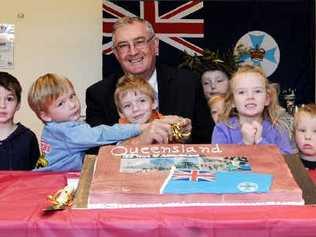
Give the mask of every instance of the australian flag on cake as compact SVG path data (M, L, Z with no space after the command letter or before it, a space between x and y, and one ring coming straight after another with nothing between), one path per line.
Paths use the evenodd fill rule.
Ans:
M263 193L269 191L272 183L272 175L252 172L242 171L235 171L231 172L227 171L213 173L205 171L193 170L182 170L172 169L168 177L161 188L160 193L165 194L186 194L203 193L226 194L249 193Z
M315 96L315 76L315 0L262 0L258 1L250 0L214 0L204 1L200 0L184 1L160 1L156 0L140 1L103 0L103 73L106 79L107 74L120 70L120 67L112 53L111 31L113 23L119 18L125 16L139 16L151 22L159 39L159 62L179 66L184 51L192 55L200 55L205 48L222 53L235 49L237 45L242 44L248 48L250 53L244 60L262 66L268 76L270 81L280 83L281 92L291 89L295 90L296 104L314 102Z

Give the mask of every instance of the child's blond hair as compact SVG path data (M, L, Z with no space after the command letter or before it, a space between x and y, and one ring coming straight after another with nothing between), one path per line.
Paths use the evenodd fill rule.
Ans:
M294 116L294 132L296 129L298 124L299 118L300 116L309 115L311 117L316 117L316 104L315 104L312 103L301 106L295 113Z
M135 75L127 74L120 78L116 86L116 89L114 95L114 99L118 112L122 112L121 109L120 102L121 98L127 94L129 92L133 92L137 91L142 93L149 97L153 102L156 100L155 96L155 92L151 85L146 80L141 77Z
M276 88L270 84L265 74L261 68L257 66L246 64L247 65L240 66L236 72L232 76L229 89L225 97L225 108L223 113L220 117L220 121L227 122L231 116L238 115L238 114L233 105L233 90L238 76L242 74L249 73L253 73L257 74L263 78L265 87L267 95L270 99L270 102L268 106L265 106L263 113L263 118L270 120L273 125L277 123L279 118L279 105Z
M218 102L223 101L225 100L225 96L223 95L215 95L211 97L208 101L208 105L210 109L211 109L214 104Z
M29 91L28 96L28 102L31 108L35 113L41 120L40 113L43 112L47 112L48 107L61 95L62 95L69 90L69 88L73 89L73 86L70 80L63 76L52 73L48 73L39 77L32 85Z

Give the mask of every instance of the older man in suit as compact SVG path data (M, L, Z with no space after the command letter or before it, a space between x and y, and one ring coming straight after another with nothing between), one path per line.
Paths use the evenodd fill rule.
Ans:
M192 143L210 143L211 135L211 131L214 125L210 117L208 106L204 97L200 81L197 75L189 71L182 69L173 68L166 65L161 65L156 62L156 56L158 52L159 42L150 23L138 17L125 17L120 19L114 24L112 40L113 44L113 51L124 73L128 73L138 75L149 81L156 92L158 103L159 112L165 115L176 115L191 119L192 123ZM89 87L86 92L86 102L87 106L86 115L86 120L92 127L101 124L113 124L117 122L119 117L115 106L113 97L117 81L123 73L115 73ZM153 128L153 134L160 129Z

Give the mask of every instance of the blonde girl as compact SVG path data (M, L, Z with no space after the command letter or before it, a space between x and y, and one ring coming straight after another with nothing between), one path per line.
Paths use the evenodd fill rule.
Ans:
M223 144L245 144L249 145L256 144L274 144L278 146L282 153L289 154L293 153L288 132L283 124L279 123L280 117L280 107L278 103L276 90L270 84L264 72L259 67L251 65L245 65L240 67L230 80L230 88L225 99L225 108L223 113L219 119L220 122L215 126L212 137L212 143Z

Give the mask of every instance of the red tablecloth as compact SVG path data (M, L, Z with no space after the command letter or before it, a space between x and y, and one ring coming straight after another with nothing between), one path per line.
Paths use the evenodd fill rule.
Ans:
M72 174L65 173L6 172L0 172L0 237L56 236L60 237L100 236L148 236L152 237L161 236L225 236L229 237L256 236L262 237L285 236L316 236L316 206L288 206L232 207L162 208L142 209L88 210L68 210L44 213L43 210L48 204L46 197L66 185L66 177Z

